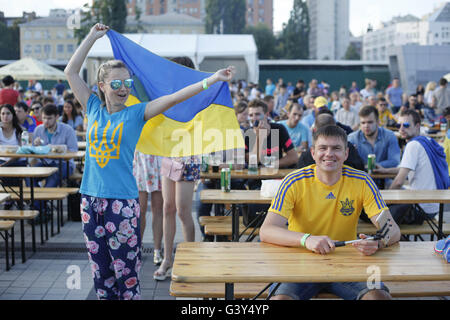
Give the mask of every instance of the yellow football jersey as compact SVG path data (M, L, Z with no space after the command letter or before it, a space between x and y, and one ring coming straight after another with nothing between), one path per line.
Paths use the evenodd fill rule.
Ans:
M294 171L284 178L269 210L288 219L288 230L316 235L326 235L335 241L346 241L356 239L357 224L362 208L370 218L380 213L387 208L376 185L367 173L344 165L341 178L335 185L329 186L321 182L316 176L316 164L307 167Z

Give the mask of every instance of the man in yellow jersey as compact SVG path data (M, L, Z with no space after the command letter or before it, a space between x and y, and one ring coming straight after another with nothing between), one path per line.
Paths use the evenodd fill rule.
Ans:
M362 171L343 165L348 156L347 137L345 131L335 125L319 128L313 135L313 144L311 152L316 164L294 171L285 177L272 203L266 218L260 230L260 239L265 242L286 246L298 247L303 246L313 252L320 254L331 254L335 248L334 241L347 241L356 239L358 219L363 208L374 225L378 227L376 221L377 216L382 212L388 209L377 187L369 175ZM282 283L275 293L273 299L309 299L321 292L331 292L345 299L390 299L389 290L381 283L378 289L370 290L365 282L359 283ZM364 255L372 255L384 246L382 241L364 240L351 244ZM394 222L391 238L388 245L395 243L400 240L400 230ZM359 234L361 240L368 237L363 234Z

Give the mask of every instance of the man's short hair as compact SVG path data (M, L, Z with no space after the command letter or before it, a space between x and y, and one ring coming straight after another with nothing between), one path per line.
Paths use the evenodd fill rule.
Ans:
M9 75L5 76L2 80L3 84L6 86L8 86L14 83L15 81L13 77Z
M55 104L54 104L48 103L50 104L47 104L43 107L41 112L46 115L49 116L53 115L58 116L59 114L58 109Z
M265 95L263 99L263 101L267 103L268 102L273 99L274 99L274 96L272 95Z
M443 113L444 118L445 117L450 115L450 106L446 108L445 109Z
M383 102L387 102L387 100L383 97L381 97L379 98L377 103Z
M344 144L347 149L347 135L345 131L339 127L335 125L330 125L322 127L321 127L316 130L313 134L313 144L314 146L319 137L337 137L341 138L344 143Z
M314 127L317 131L320 128L333 125L336 125L336 122L332 114L324 113L317 115L316 119L315 120Z
M365 106L361 108L358 114L361 117L366 117L370 116L370 114L374 113L375 115L376 120L380 119L379 118L379 113L376 107L372 106Z
M248 104L244 101L240 101L236 106L235 109L235 113L238 114L243 112L248 108Z
M263 111L265 115L268 111L268 107L267 104L263 101L258 99L254 99L248 104L248 108L256 108L260 107L263 108Z
M446 86L448 82L446 78L441 78L439 82L440 86Z
M414 110L412 109L408 109L404 111L399 115L402 116L409 116L409 114L412 118L413 119L414 125L421 124L421 119L420 115Z
M17 102L15 105L15 107L22 108L26 113L28 110L28 105L24 102Z

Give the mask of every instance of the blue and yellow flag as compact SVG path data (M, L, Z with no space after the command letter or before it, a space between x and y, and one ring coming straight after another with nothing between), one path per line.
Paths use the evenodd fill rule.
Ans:
M205 154L224 150L244 148L244 142L234 110L228 84L224 82L217 82L208 89L185 101L174 106L165 112L149 120L144 127L136 148L142 153L170 157L176 157ZM200 81L210 76L211 74L188 68L161 57L149 51L111 29L107 34L110 40L115 58L124 62L132 74L135 83L126 105L132 105L140 102L153 100L165 95L171 94L187 86Z

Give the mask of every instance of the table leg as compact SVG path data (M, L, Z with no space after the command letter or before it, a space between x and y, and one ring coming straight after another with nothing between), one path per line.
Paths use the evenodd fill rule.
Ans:
M62 169L62 159L60 159L58 160L59 164L59 186L62 187L62 177L63 171L62 173L63 169L62 171L63 167Z
M234 283L225 283L225 300L234 300Z
M439 212L438 229L438 240L443 238L443 220L444 204L442 203L440 203L439 208Z
M232 241L234 242L238 242L239 240L239 217L237 207L235 204L232 204Z
M8 271L10 270L9 259L9 246L8 241L9 239L8 234L8 230L5 230L5 237L4 235L5 243L5 251L6 267L6 271Z
M22 263L24 263L26 262L25 251L25 239L24 222L22 219L20 223L21 233L21 247ZM23 184L23 180L21 178L20 183L19 189L20 197L19 206L19 210L24 210Z

